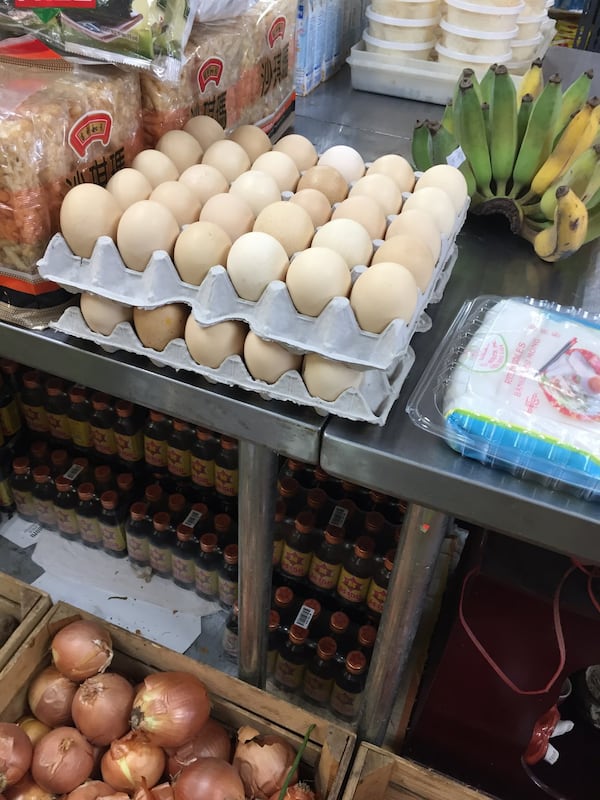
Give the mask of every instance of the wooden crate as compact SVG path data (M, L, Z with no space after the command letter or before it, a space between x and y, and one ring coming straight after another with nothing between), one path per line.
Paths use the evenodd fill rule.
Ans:
M342 800L492 800L489 796L459 783L440 773L370 744L363 742L358 748L344 792Z
M0 612L8 613L18 620L19 624L5 643L0 649L0 670L4 667L47 612L52 603L50 597L47 593L4 573L0 573Z
M26 691L31 678L50 661L50 643L54 633L74 618L94 619L103 623L112 636L114 655L111 668L137 681L151 672L173 670L191 672L206 684L212 704L212 716L233 730L245 724L251 725L262 733L273 732L283 736L297 749L309 725L315 723L303 760L304 769L312 776L323 800L338 800L351 762L356 738L352 732L228 675L117 626L107 623L62 601L54 605L25 641L13 658L0 673L0 721L14 721L26 712Z

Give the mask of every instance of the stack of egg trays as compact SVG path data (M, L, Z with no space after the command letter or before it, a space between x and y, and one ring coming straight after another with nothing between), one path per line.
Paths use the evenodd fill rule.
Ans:
M264 398L284 400L311 407L318 412L383 425L414 361L410 340L415 331L427 331L432 324L425 310L428 304L440 301L457 257L455 239L466 218L467 203L450 236L444 237L439 258L427 291L420 292L413 317L408 322L398 319L391 322L380 335L361 330L347 297L335 297L316 319L296 312L284 281L272 281L256 303L238 297L225 268L219 265L212 267L200 287L182 282L167 252L156 251L143 272L127 269L115 244L109 237L99 237L89 260L74 255L60 234L54 236L38 266L41 276L74 293L87 291L129 306L153 308L170 303L186 303L200 325L210 325L227 320L244 320L260 338L276 341L299 353L313 352L363 371L365 375L359 387L346 390L332 403L310 395L298 373L288 372L273 385L252 379L239 355L230 357L216 370L196 363L190 356L183 340L174 340L161 352L143 346L130 323L120 323L109 337L90 331L78 308L68 308L52 327L64 333L93 342L112 351L119 349L146 356L156 365L188 370L202 375L209 380L257 392ZM358 266L352 270L352 282L368 267Z

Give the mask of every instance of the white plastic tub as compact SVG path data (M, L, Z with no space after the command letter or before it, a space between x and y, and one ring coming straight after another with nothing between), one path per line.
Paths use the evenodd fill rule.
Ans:
M525 0L525 8L522 13L525 16L534 16L540 14L545 11L548 7L548 2L553 3L553 0Z
M365 49L369 52L387 56L391 60L402 60L406 58L421 60L427 60L431 53L435 43L435 39L433 38L425 42L411 43L391 42L379 39L370 35L366 29L363 33L363 40L365 44Z
M511 47L511 41L517 33L516 25L512 30L498 33L475 31L450 24L443 19L440 24L442 33L439 42L446 48L471 55L497 57L505 54Z
M539 34L542 25L548 18L547 12L545 10L538 14L525 16L524 12L518 17L517 22L518 32L516 38L520 40L530 40Z
M466 0L446 0L446 18L448 23L460 27L482 32L505 32L513 29L517 23L517 19L526 6L523 2L516 6L498 7L467 2Z
M528 40L515 39L512 43L512 47L513 59L517 62L528 62L534 58L536 53L542 42L543 38L541 33L536 36Z
M440 0L373 0L371 6L373 11L384 16L406 19L427 19L439 15L441 2Z
M512 57L512 52L509 48L506 52L495 56L483 55L475 55L451 49L438 42L435 46L438 62L455 68L459 70L465 67L470 67L477 70L484 70L493 63L506 63L510 61Z
M429 41L435 38L436 27L440 21L440 16L420 19L400 18L381 15L373 11L371 5L366 8L366 16L369 24L368 31L370 36L387 42L412 43L420 43Z

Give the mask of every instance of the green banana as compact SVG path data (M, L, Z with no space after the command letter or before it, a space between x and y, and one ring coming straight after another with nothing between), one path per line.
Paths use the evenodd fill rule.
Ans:
M595 200L600 197L600 155L590 175L587 183L580 195L579 195L587 208L594 208L596 204ZM600 153L600 145L597 144L592 147L597 153Z
M491 138L491 127L490 110L490 106L488 102L484 102L480 104L483 117L485 127L486 135L486 139L489 150Z
M480 81L480 87L482 102L487 102L491 107L492 99L492 95L495 73L495 71L498 65L493 63L487 70Z
M542 195L539 206L546 219L553 219L556 202L555 194L559 185L568 185L585 204L584 194L588 188L594 193L600 186L600 146L596 145L589 148L579 155L567 170L554 181ZM592 179L595 173L595 189Z
M456 108L456 102L459 90L460 84L463 79L470 79L474 86L475 91L480 103L483 101L480 84L474 70L469 67L465 67L462 71L455 85L454 92L452 100L453 108Z
M415 169L423 172L433 165L431 144L431 135L427 124L428 120L421 121L417 120L413 131L412 144L412 158Z
M588 212L588 226L584 242L587 243L600 237L600 203L593 210Z
M551 150L554 129L562 98L561 87L561 80L559 74L554 74L550 78L534 104L515 162L512 179L511 197L517 197L524 190L528 189L534 176L539 168L546 160Z
M480 102L478 98L472 80L464 77L459 83L459 89L454 107L454 118L456 129L456 136L473 172L476 182L477 188L482 195L492 197L490 186L492 173L484 119Z
M524 95L528 93L532 95L535 100L541 93L543 89L543 85L542 59L537 58L533 61L527 71L523 76L517 92L517 102L520 103Z
M554 143L556 144L566 126L568 125L572 115L578 111L585 103L588 99L593 79L593 70L590 69L579 76L563 93L561 109L556 124L554 134Z
M439 123L428 123L432 144L432 159L434 164L444 164L448 163L448 157L457 150L459 146L454 136ZM473 196L476 190L476 183L471 169L467 160L464 160L458 168L462 173L467 183L467 188L469 196Z
M447 104L444 110L441 120L441 124L448 132L452 133L454 132L453 113L453 102L451 98Z
M492 173L496 186L495 196L505 196L507 183L512 174L517 148L517 116L516 93L514 82L505 65L499 65L496 69L492 89L492 100L490 114L490 154Z
M533 242L536 254L545 261L553 262L568 257L579 249L585 242L588 230L588 211L582 202L568 186L559 186L555 192L557 201L553 224L538 233Z
M523 139L534 103L534 98L532 94L526 93L521 100L517 116L517 146L520 146Z

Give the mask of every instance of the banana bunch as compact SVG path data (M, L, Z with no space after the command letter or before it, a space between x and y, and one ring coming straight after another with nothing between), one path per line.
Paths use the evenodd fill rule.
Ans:
M509 219L512 231L531 241L538 257L551 262L566 258L587 242L600 236L600 98L589 96L593 77L592 70L585 72L564 90L558 73L543 81L542 60L534 61L517 88L505 65L492 65L479 81L473 70L464 69L440 121L417 121L413 132L412 155L416 169L424 171L434 164L449 163L459 168L465 177L471 198L471 212L482 214L502 213Z

